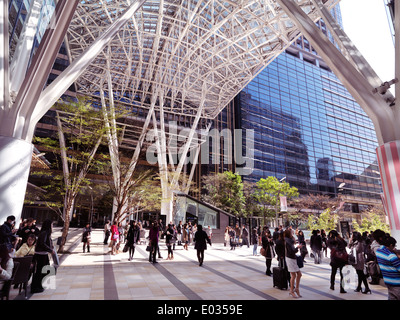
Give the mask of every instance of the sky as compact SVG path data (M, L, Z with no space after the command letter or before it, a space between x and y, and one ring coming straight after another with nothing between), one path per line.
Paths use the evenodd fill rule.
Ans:
M383 0L341 0L340 5L342 14L343 28L345 32L378 75L383 82L392 80L394 77L394 46Z

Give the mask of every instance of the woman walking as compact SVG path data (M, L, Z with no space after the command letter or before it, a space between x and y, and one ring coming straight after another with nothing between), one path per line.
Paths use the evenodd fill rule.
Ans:
M186 224L183 225L182 234L182 240L184 249L188 250L189 236L188 225Z
M300 248L301 249L302 245L300 244L295 248L295 240L292 233L291 229L286 229L284 232L286 254L285 254L287 266L291 276L290 281L290 290L289 294L294 298L302 297L299 290L300 280L302 274L299 267L297 263L297 259L296 254Z
M266 252L266 257L265 255L266 261L266 274L267 276L271 276L272 274L271 270L272 260L275 255L274 248L274 243L271 234L269 230L265 228L263 231L262 240L262 246L263 248Z
M159 233L159 227L157 221L155 221L150 229L149 233L149 237L151 249L149 255L149 262L156 263L157 263L156 258L157 253L158 249Z
M323 249L323 245L322 238L319 234L319 230L314 230L312 231L312 235L310 238L310 246L312 251L314 255L314 263L316 264L320 264L321 262L321 250Z
M134 257L136 242L137 244L140 240L140 229L135 220L132 220L130 223L130 227L127 234L127 243L129 250L129 256L128 261L134 260L133 259L133 255Z
M83 248L83 253L85 253L85 250L87 246L87 252L90 253L90 247L91 235L91 231L92 231L89 223L87 223L85 228L84 228L82 236Z
M168 256L167 260L173 260L173 246L175 242L174 237L174 229L172 224L169 224L165 232L166 243L168 251Z
M117 253L117 245L119 241L119 233L116 219L113 223L113 224L111 227L111 240L110 244L111 248L111 254L114 255Z
M251 241L253 245L253 256L257 256L258 239L257 229L255 227L252 231L251 237ZM228 236L229 238L229 235Z
M202 266L204 259L204 252L207 248L207 241L211 246L211 242L206 232L202 230L202 225L198 225L196 233L194 235L195 248L197 251L197 255L199 263L199 266Z
M353 265L356 271L358 278L358 285L354 292L360 292L360 290L363 294L372 293L368 285L367 277L364 272L365 262L365 253L366 245L362 237L361 233L357 232L353 232L353 235L350 241L349 246L350 249L355 251L356 264ZM362 282L366 288L362 291L361 286Z

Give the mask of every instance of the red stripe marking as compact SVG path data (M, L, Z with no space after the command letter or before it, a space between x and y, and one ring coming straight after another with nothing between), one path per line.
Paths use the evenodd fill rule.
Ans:
M392 177L395 183L397 181L398 190L400 187L400 161L398 153L397 145L395 142L391 142L393 143L390 143L390 148L392 156L394 168L395 170L395 177ZM396 210L393 210L393 212L396 228L398 230L400 230L400 225L399 214L397 210L397 206L395 206ZM396 205L396 200L393 196L392 204L393 206L393 202ZM397 200L400 201L400 199Z

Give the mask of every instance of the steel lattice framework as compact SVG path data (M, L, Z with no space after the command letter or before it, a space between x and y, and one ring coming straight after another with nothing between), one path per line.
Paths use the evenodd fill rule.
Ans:
M200 105L203 105L201 117L214 118L241 89L256 76L258 72L289 46L299 32L297 28L274 0L241 1L195 0L184 1L164 0L149 0L144 3L134 16L112 39L76 82L78 92L87 96L99 96L99 84L103 82L110 70L114 100L150 109L151 97L156 94L163 97L163 110L167 112L189 115L195 115ZM80 56L91 43L103 33L105 29L123 13L131 5L131 0L90 0L80 2L68 30L68 48L72 60ZM305 13L315 21L320 18L311 1L301 0L297 2ZM337 0L324 3L329 7L340 2ZM109 88L104 87L105 95Z

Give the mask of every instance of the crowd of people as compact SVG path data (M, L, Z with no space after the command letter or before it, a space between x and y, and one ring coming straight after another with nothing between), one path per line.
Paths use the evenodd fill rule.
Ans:
M149 252L149 262L153 263L157 263L157 257L162 258L160 251L159 240L165 237L165 242L168 252L168 256L165 260L174 260L175 245L182 245L183 249L187 250L190 244L194 243L194 247L197 251L197 255L200 267L203 263L204 259L204 252L207 248L207 243L211 246L212 232L210 225L204 231L202 225L193 224L190 221L184 224L180 221L177 226L171 222L164 227L162 219L143 226L140 222L133 220L124 228L121 223L114 221L112 225L110 221L106 221L104 229L104 243L106 246L111 235L110 245L112 255L118 254L122 245L124 253L129 251L129 261L133 260L136 245L141 242L141 239L145 237L145 227L148 227L148 236L147 234L148 245L146 250ZM81 242L84 242L84 252L85 250L84 232Z
M281 226L277 227L272 234L268 227L253 228L250 235L246 226L239 227L237 223L235 227L230 226L226 227L224 241L225 247L229 244L232 250L239 246L252 244L253 248L253 256L257 255L257 247L261 246L260 253L266 258L266 276L273 276L272 268L272 261L275 257L278 261L278 266L286 271L290 297L296 298L301 297L300 290L301 269L306 261L306 256L313 258L314 264L321 264L324 257L328 259L331 268L330 289L335 291L335 279L338 271L340 275L340 293L347 293L344 286L343 267L352 266L357 276L357 285L354 291L364 294L373 294L370 285L379 284L379 280L383 278L384 282L388 289L388 299L400 300L400 254L395 250L396 240L388 234L379 229L372 232L354 232L348 241L342 238L336 230L331 230L328 234L323 230L312 230L309 242L310 253L308 251L305 236L301 230L293 230L291 226L285 229Z
M31 218L24 220L20 223L18 228L15 228L15 217L11 215L7 217L6 221L0 226L0 291L5 280L11 279L14 266L13 259L18 257L33 256L30 271L32 277L31 294L45 291L42 285L43 279L47 273L42 273L43 268L51 263L48 255L57 255L51 237L53 227L53 223L50 219L43 222L40 230L36 225L35 220Z
M275 229L272 234L268 227L253 228L250 233L246 225L237 225L226 227L223 244L233 250L240 246L253 246L253 255L258 255L258 246L262 246L260 252L266 259L266 276L273 276L272 259L278 259L278 266L286 272L290 296L294 298L301 297L300 289L301 271L307 255L314 260L314 264L321 264L325 256L331 265L330 289L335 291L335 280L338 270L340 275L340 293L346 293L343 276L343 268L349 265L353 267L357 275L357 286L354 291L364 294L373 294L370 285L378 284L382 278L388 289L388 300L400 300L400 256L396 248L396 240L388 234L380 230L362 233L354 232L347 242L335 229L326 234L324 230L312 230L309 242L310 253L308 250L304 233L300 230L280 227ZM104 244L110 245L110 254L118 254L121 248L129 254L129 261L133 261L136 245L145 239L148 244L149 262L157 264L157 257L161 258L159 242L163 237L168 250L167 260L174 260L175 245L180 245L187 251L189 245L194 244L200 267L204 263L204 252L207 248L207 243L212 246L212 230L209 225L204 231L203 226L191 222L174 224L170 222L166 227L161 220L149 223L147 235L141 222L132 221L124 227L120 223L107 221L104 228ZM54 255L55 251L51 237L53 225L51 220L43 221L40 231L33 219L26 219L20 223L19 228L15 228L15 217L10 215L0 227L0 291L5 280L10 279L14 268L13 257L33 256L31 270L32 276L31 293L43 292L42 281L45 275L41 272L44 267L50 264L49 255ZM83 252L90 252L91 228L87 223L82 234Z

